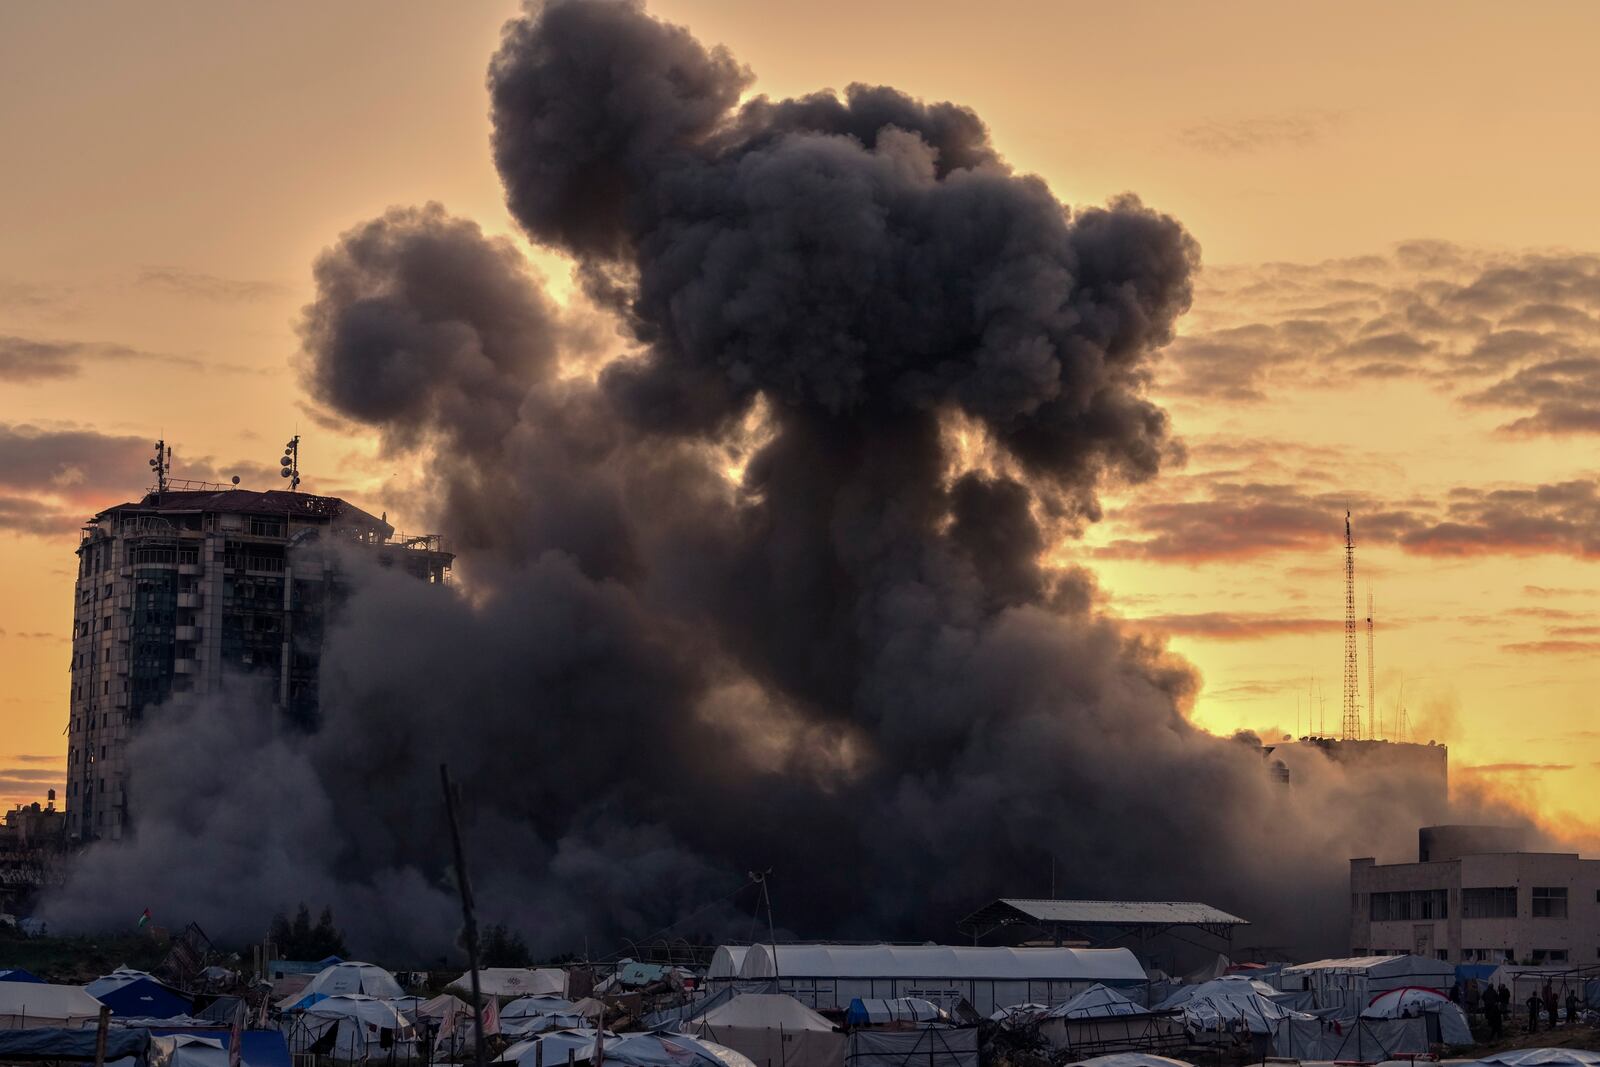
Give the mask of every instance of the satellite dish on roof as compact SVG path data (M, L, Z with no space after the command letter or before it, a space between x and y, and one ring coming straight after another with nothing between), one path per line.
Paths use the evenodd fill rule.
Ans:
M280 477L287 478L291 477L291 473L287 466L280 469Z
M231 479L232 484L236 485L240 484L240 476L234 475Z

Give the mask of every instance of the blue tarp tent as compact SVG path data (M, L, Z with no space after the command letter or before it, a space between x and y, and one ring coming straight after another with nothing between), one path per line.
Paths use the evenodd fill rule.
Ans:
M38 1028L26 1030L0 1030L0 1061L10 1062L27 1061L95 1061L99 1036L95 1028L77 1029ZM149 1047L150 1036L143 1030L110 1029L106 1034L105 1061L128 1057L144 1057Z
M36 984L45 984L44 980L23 969L0 969L0 982L16 982Z
M194 1009L192 1000L177 990L163 984L151 976L142 972L121 969L85 985L84 990L111 1009L113 1016L162 1019L188 1015Z
M242 1035L241 1059L243 1067L292 1067L292 1061L283 1032L276 1030L245 1030ZM225 1049L231 1045L231 1031L223 1029L172 1029L160 1028L149 1031L150 1035L159 1037L186 1034L219 1040Z

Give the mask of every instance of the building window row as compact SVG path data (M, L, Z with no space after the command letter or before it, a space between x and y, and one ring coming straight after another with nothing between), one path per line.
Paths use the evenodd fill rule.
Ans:
M1532 892L1532 917L1537 918L1566 918L1568 914L1568 887L1533 887ZM1565 952L1561 958L1565 960Z
M1462 916L1467 919L1517 918L1517 891L1514 887L1485 887L1463 888L1461 892Z
M1370 902L1370 917L1372 921L1394 921L1448 918L1448 890L1433 890L1382 892L1372 892Z

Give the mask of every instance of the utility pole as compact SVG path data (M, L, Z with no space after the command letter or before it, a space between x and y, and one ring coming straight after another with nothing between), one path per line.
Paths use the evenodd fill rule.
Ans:
M486 1067L486 1051L484 1046L483 1013L480 985L477 928L474 906L457 817L457 792L450 778L447 765L441 763L440 768L447 817L452 839L458 888L461 899L464 921L463 938L469 962L471 991L473 996L474 1048L476 1067Z
M1349 510L1345 519L1345 601L1343 714L1341 728L1341 740L1359 740L1361 728L1359 709L1359 670L1357 657L1356 617L1354 587L1354 549Z

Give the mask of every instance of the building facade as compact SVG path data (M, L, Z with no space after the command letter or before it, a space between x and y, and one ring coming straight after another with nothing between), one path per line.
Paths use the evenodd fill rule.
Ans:
M258 492L222 486L162 490L98 513L85 527L79 544L72 649L66 814L71 839L120 838L129 825L127 742L153 708L194 700L219 691L225 677L253 677L291 720L310 725L317 714L317 679L323 631L340 595L341 555L332 546L351 546L383 566L399 568L426 582L444 582L453 559L434 536L396 540L390 524L336 498L281 491Z
M1508 827L1425 827L1420 834L1418 863L1378 865L1370 858L1351 859L1351 943L1353 956L1412 953L1457 963L1595 964L1600 961L1600 861L1573 854L1516 851L1522 835Z

